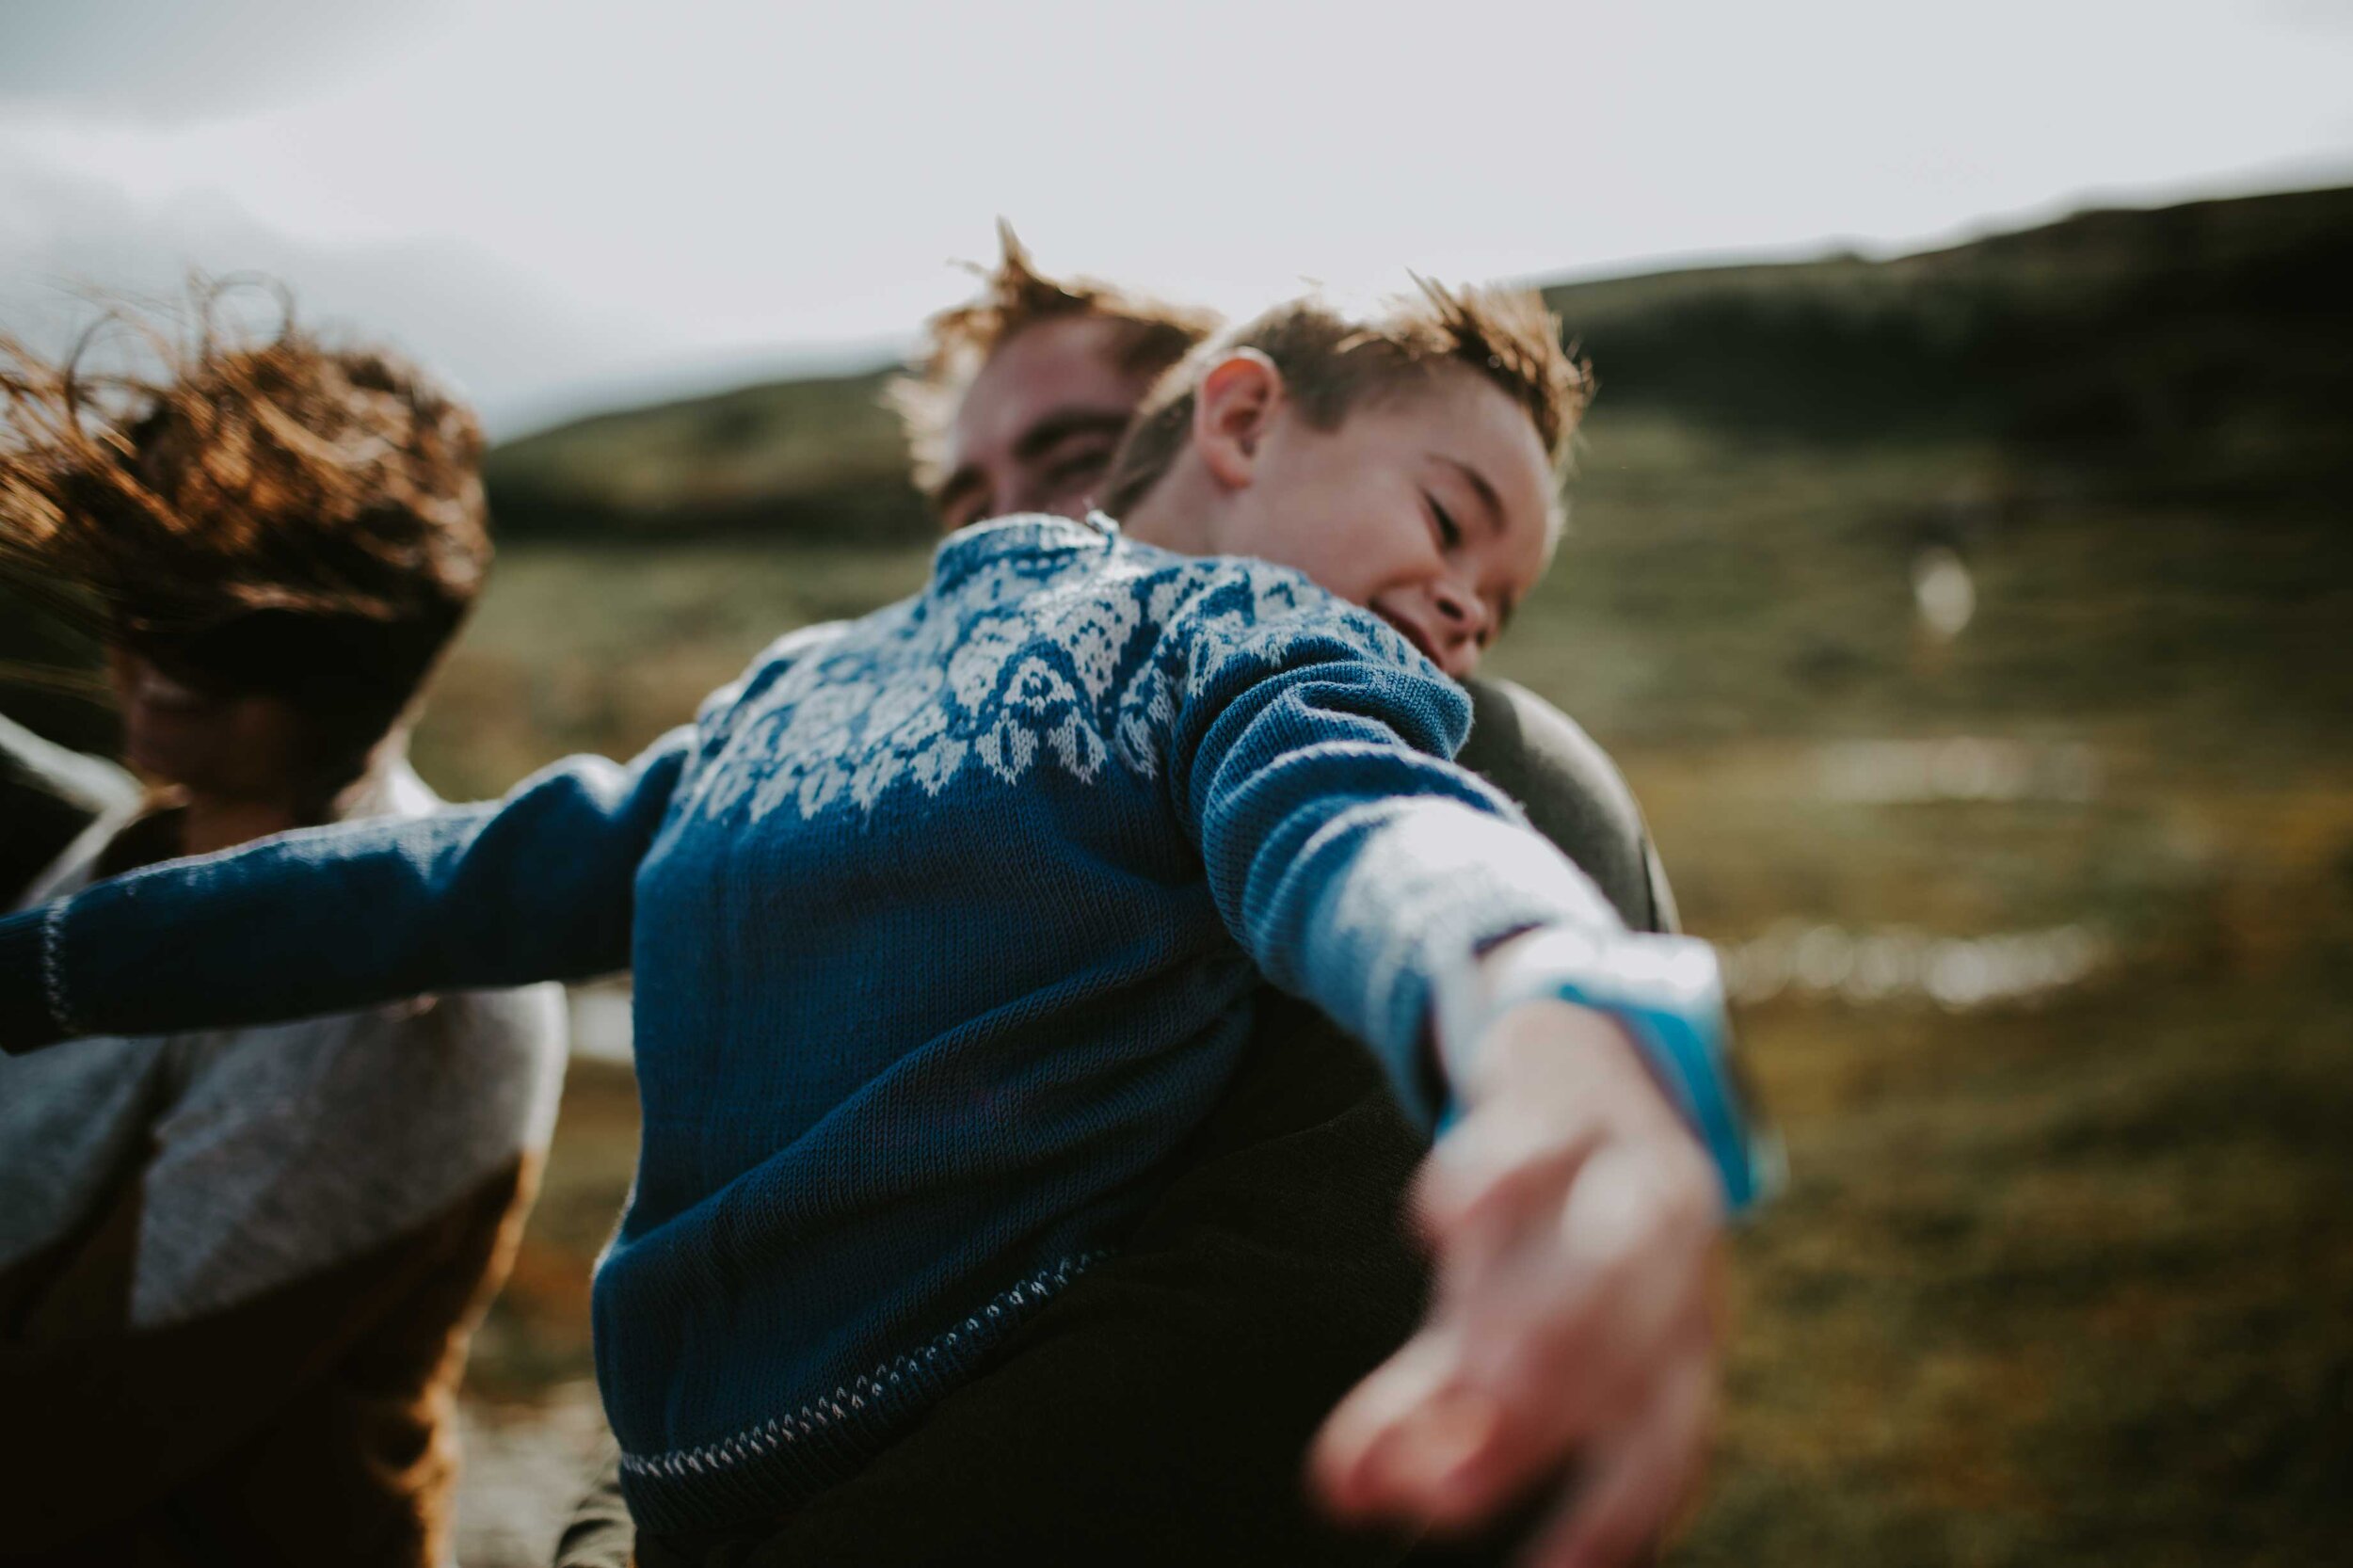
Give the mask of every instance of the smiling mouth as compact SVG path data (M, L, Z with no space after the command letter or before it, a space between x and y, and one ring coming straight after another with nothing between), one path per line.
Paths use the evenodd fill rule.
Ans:
M1417 626L1398 616L1376 608L1375 613L1417 648L1431 663L1443 668L1443 663L1428 636Z

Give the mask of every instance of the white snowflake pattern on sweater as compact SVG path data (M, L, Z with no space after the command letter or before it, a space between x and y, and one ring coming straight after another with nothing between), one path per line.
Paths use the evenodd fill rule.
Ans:
M1275 664L1300 632L1340 628L1370 656L1397 662L1418 658L1399 636L1285 568L1241 559L1192 559L1106 542L1065 522L1016 520L950 542L932 585L921 596L859 622L805 632L779 643L713 716L695 792L696 808L713 817L742 810L752 822L789 807L808 821L839 808L866 815L901 785L937 796L970 767L1013 786L1044 765L1090 785L1113 764L1144 778L1159 777L1181 700L1197 696L1214 672L1238 656ZM960 549L982 556L969 569L950 570Z

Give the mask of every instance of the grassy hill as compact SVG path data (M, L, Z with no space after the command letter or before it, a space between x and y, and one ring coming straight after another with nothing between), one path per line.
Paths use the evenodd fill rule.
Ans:
M507 536L659 538L734 534L788 535L796 538L882 541L913 537L930 527L920 499L907 480L905 454L896 424L878 402L888 371L784 381L657 407L598 415L502 445L489 458L488 480L498 525Z
M1574 494L1584 536L1554 589L1583 616L1599 583L1619 605L1690 627L1648 642L1695 652L1754 606L1709 598L1710 582L1737 591L1757 551L1803 551L1806 577L1832 588L1938 539L1966 548L2089 497L2103 500L2098 517L2069 513L2081 559L2162 543L2134 505L2220 504L2259 553L2302 552L2305 587L2344 580L2352 544L2343 528L2282 529L2282 515L2329 516L2353 475L2345 408L2353 408L2353 300L2338 280L2353 274L2353 190L2327 190L2079 216L2053 225L1885 263L1851 258L1696 269L1556 286L1545 291L1602 378ZM501 445L487 465L495 521L510 545L680 544L913 550L932 537L892 418L877 402L888 370L878 368L597 415ZM6 710L79 744L104 746L108 725L88 690L59 691L0 685ZM1758 466L1822 474L1837 472L1839 505L1750 528ZM82 650L19 607L0 603L0 662L88 663ZM1722 705L1669 703L1621 683L1578 695L1602 728L1623 695L1627 722L1648 730ZM1796 635L1819 687L1859 670L1851 626ZM1612 528L1619 500L1679 499L1636 531ZM1689 521L1707 536L1705 552L1674 549Z
M1596 417L1664 412L1728 438L1851 442L1966 434L2037 455L2164 468L2166 483L2312 488L2342 481L2353 468L2334 413L2353 403L2353 191L2332 190L2079 216L2046 227L1881 264L1853 258L1689 270L1547 288L1547 298L1598 366L1604 392ZM490 459L489 481L498 520L508 536L668 538L727 535L895 543L928 534L891 419L876 403L885 372L787 382L584 420L504 445Z
M1619 407L1665 408L1728 431L1837 440L1970 429L2033 450L2123 459L2274 461L2284 435L2301 447L2335 423L2353 383L2343 350L2353 339L2353 305L2341 282L2353 265L2353 191L2334 190L2077 216L2048 226L1882 264L1853 259L1691 271L1556 288L1547 296L1599 364L1607 397ZM2183 452L2191 440L2224 451Z
M1691 270L1553 290L1604 382L1571 489L1575 534L1496 661L1580 717L1627 767L1693 928L1731 955L1750 1058L1791 1151L1791 1190L1737 1245L1725 1452L1681 1564L2324 1561L2353 1528L2339 1474L2353 1435L2353 1176L2341 1149L2353 1112L2353 546L2345 505L2353 391L2353 191L2088 216L1913 258ZM775 387L579 425L503 450L494 480L513 547L419 742L426 774L460 792L497 788L560 749L642 744L785 627L870 607L920 583L929 544L869 377ZM584 1279L628 1179L629 1083L577 1072L520 1280L491 1319L477 1376L527 1383L585 1363ZM1958 636L1925 627L1914 574L1944 558L1964 564L1976 610ZM530 532L555 479L600 501L563 539ZM857 531L799 522L856 472L874 507ZM782 440L798 397L826 441Z
M2353 476L2353 190L2085 216L1922 256L1689 270L1551 290L1603 380L1571 490L1574 534L1495 661L1578 716L1626 767L1693 930L1725 948L1751 1064L1790 1150L1790 1191L1736 1244L1725 1451L1679 1564L2334 1561L2353 1526L2342 1476L2353 1435L2353 536L2345 498ZM490 476L505 549L416 740L421 771L452 797L492 793L565 750L627 754L679 720L780 631L876 606L921 582L932 532L905 481L876 375L795 381L584 421L500 448ZM473 1399L510 1399L520 1444L548 1386L587 1375L587 1272L630 1183L637 1113L627 1068L582 1062L572 1073L540 1204L472 1362ZM1923 617L1919 573L1939 561L1964 573L1975 609L1956 634ZM0 642L32 629L0 606ZM53 711L99 733L89 706Z

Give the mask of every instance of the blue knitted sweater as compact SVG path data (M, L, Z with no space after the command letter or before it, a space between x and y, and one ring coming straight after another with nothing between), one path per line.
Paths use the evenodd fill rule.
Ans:
M1184 558L1059 519L1016 518L968 531L941 546L926 590L866 618L792 634L631 765L574 759L524 781L505 801L411 822L340 824L127 875L0 926L0 1036L18 1048L63 1035L255 1023L417 993L633 969L644 1144L632 1200L595 1281L597 1362L633 1512L649 1528L699 1528L771 1514L852 1469L1117 1235L1151 1195L1153 1172L1216 1098L1248 1031L1256 971L1309 997L1380 1053L1408 1104L1428 1114L1434 1088L1424 1040L1433 974L1505 935L1541 925L1615 931L1605 901L1487 786L1446 761L1465 735L1466 697L1387 627L1287 570L1250 561Z

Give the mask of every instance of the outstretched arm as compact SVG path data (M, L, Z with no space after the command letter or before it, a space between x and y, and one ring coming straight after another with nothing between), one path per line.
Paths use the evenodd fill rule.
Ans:
M1629 933L1594 884L1533 830L1503 796L1449 761L1468 716L1461 689L1409 654L1379 623L1314 599L1237 638L1213 589L1191 621L1176 621L1183 668L1171 752L1173 791L1198 834L1212 892L1227 923L1274 983L1310 998L1381 1055L1404 1103L1427 1121L1467 1103L1485 1031L1458 1027L1444 1063L1432 1052L1441 981L1470 969L1512 937L1550 932L1551 940L1520 947L1492 1010L1539 998L1579 1004L1619 1018L1669 1097L1715 1160L1733 1208L1748 1202L1759 1177L1737 1089L1722 1058L1721 1006L1711 952L1700 942Z
M1672 934L1680 930L1674 901L1639 805L1626 780L1608 753L1569 715L1528 688L1501 679L1475 678L1464 682L1473 709L1472 730L1455 760L1486 779L1521 807L1532 825L1592 878L1631 931Z
M1349 652L1344 636L1324 646L1261 647L1256 664L1195 682L1177 752L1222 908L1264 967L1375 1042L1411 1100L1449 1096L1455 1118L1419 1181L1419 1219L1435 1256L1439 1286L1423 1332L1341 1403L1316 1445L1317 1490L1337 1512L1446 1529L1492 1521L1509 1508L1554 1509L1529 1560L1561 1564L1631 1561L1667 1524L1701 1469L1720 1346L1711 1281L1725 1206L1751 1196L1759 1173L1724 1061L1712 959L1699 944L1625 935L1612 913L1495 800L1417 750L1445 750L1461 736L1443 682ZM1445 1018L1443 1072L1426 1048L1434 1011Z
M678 729L626 766L597 758L569 759L528 779L504 800L414 819L352 823L279 836L226 853L156 866L95 886L70 899L0 920L0 1047L19 1052L78 1035L233 1027L341 1011L425 992L584 977L628 965L634 878L688 758L693 731Z

